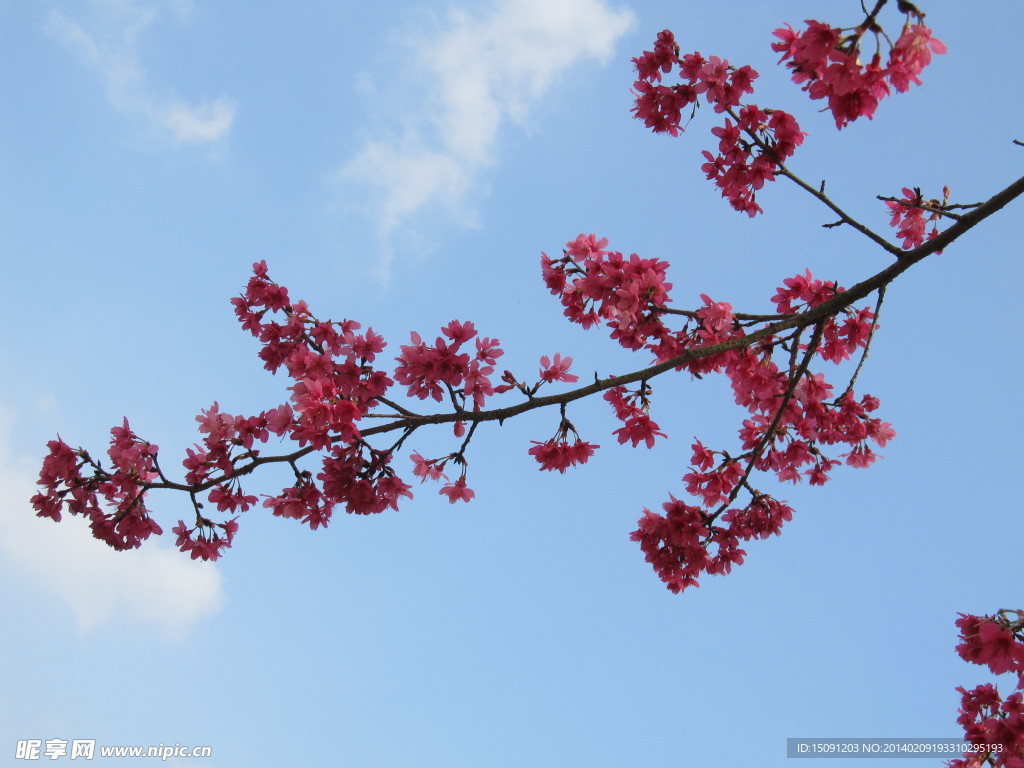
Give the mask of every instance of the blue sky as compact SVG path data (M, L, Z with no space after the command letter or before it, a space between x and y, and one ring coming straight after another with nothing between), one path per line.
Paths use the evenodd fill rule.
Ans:
M196 439L194 415L217 399L228 413L252 413L284 401L286 383L263 372L254 340L239 329L229 306L257 260L322 316L353 318L385 335L395 353L413 329L429 336L450 319L470 320L507 349L504 367L531 372L541 355L572 354L578 374L623 372L645 364L600 334L567 324L539 278L539 257L585 231L609 237L613 248L670 261L676 306L695 306L701 292L748 312L764 311L780 280L806 268L847 285L883 267L888 257L851 231L820 228L833 217L789 184L774 183L758 197L767 213L753 221L734 213L697 170L714 120L707 109L680 140L650 135L630 115L631 60L668 26L683 46L759 69L757 101L792 111L810 136L790 165L880 232L888 219L876 196L919 184L929 196L948 184L959 202L984 200L1021 173L1016 3L921 3L948 53L925 72L925 86L881 104L874 120L837 131L778 69L769 45L774 27L815 17L845 26L859 21L856 2L780 4L505 0L473 3L274 3L111 0L73 3L0 1L0 88L0 275L9 327L0 340L0 591L5 611L0 749L11 755L19 738L95 738L99 744L210 744L213 758L176 764L215 766L343 765L380 767L704 765L711 761L783 766L787 737L956 737L957 687L990 680L954 654L956 613L1020 607L1019 390L1024 367L1012 336L1022 278L1018 202L892 285L860 389L876 394L899 435L873 469L840 471L826 488L780 488L797 513L780 538L749 545L747 564L680 597L666 592L628 536L641 512L679 493L693 435L718 448L733 444L741 415L723 381L656 380L654 417L671 438L650 451L617 447L606 403L578 403L569 414L586 439L603 445L591 462L563 476L539 473L526 449L555 431L557 414L540 413L478 431L469 456L473 504L452 506L426 485L398 512L362 519L340 515L321 532L256 511L246 514L234 549L218 564L194 564L163 540L120 554L91 539L78 519L56 525L34 518L27 503L47 441L56 435L99 452L124 416L171 461ZM187 512L187 500L164 494L151 500L166 531ZM412 445L427 456L452 450L445 434ZM273 473L249 490L276 491Z

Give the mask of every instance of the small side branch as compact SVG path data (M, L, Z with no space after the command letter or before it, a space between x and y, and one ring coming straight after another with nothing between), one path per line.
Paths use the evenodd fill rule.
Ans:
M885 294L887 286L883 285L879 290L879 296L876 305L869 334L860 360L850 380L848 385L842 395L834 401L837 405L842 402L853 389L864 364L868 356L871 344L876 330L878 326L878 319Z
M816 352L822 338L826 322L821 321L816 326L799 366L790 377L787 388L781 400L771 424L749 455L746 468L743 476L733 489L727 501L711 516L712 520L716 519L728 506L734 502L742 487L749 487L748 482L750 476L765 450L773 442L786 410L800 381L807 373L811 360Z
M789 179L821 202L838 216L839 220L822 226L826 228L833 228L846 224L867 237L886 251L895 256L900 257L904 254L904 251L849 215L824 193L824 182L820 189L816 189L797 176L785 166L780 164L777 174Z

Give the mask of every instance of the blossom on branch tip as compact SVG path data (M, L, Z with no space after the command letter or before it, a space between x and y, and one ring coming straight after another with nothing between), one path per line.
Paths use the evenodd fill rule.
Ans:
M600 446L582 441L574 426L565 418L563 406L563 416L555 435L546 442L531 441L535 446L527 451L541 464L540 469L549 471L556 470L563 474L567 468L580 464L586 463ZM574 439L572 443L568 442L570 432Z
M715 182L734 209L754 216L763 211L756 201L756 191L762 188L765 182L773 180L780 167L803 141L805 136L791 115L780 110L762 109L755 105L742 105L740 99L753 92L753 82L760 75L748 65L737 67L716 56L705 57L696 52L680 57L672 35L667 30L658 36L654 51L648 51L634 60L640 77L633 86L636 97L633 109L634 116L655 132L678 136L682 129L683 113L688 107L693 117L701 101L711 105L716 113L727 113L739 121L726 120L724 125L712 129L712 133L719 139L717 156L705 150L703 154L707 161L700 167L708 179ZM662 74L668 74L676 64L683 82L673 86L661 85Z
M466 480L464 476L454 482L446 485L438 492L448 497L450 503L454 504L458 501L468 502L475 497L475 492L467 487Z
M211 489L208 495L209 502L217 505L218 511L240 511L244 512L256 504L258 500L256 496L245 496L240 487L233 489L227 484L221 484Z
M645 413L638 413L626 419L623 426L614 432L620 444L630 441L635 448L640 442L644 442L647 448L653 448L657 437L666 437L665 433L661 432L658 425Z
M631 392L624 387L615 387L604 393L603 398L612 405L616 418L623 422L623 426L614 432L620 444L631 442L634 448L642 442L649 448L653 448L657 437L668 437L665 433L661 432L658 424L651 419L648 410L649 405L647 399L650 390L644 386L638 391Z
M527 452L541 464L540 469L550 471L557 470L562 474L571 466L586 463L589 459L600 446L580 440L577 434L574 443L569 443L564 439L553 438L543 443L532 441L536 445Z
M920 190L906 188L902 188L903 198L884 200L891 213L890 226L897 228L897 237L903 239L902 247L906 250L911 250L938 236L939 232L938 223L942 217L941 211L945 209L949 198L949 187L944 187L944 200L923 200ZM931 230L925 233L929 222L933 225Z
M930 63L933 53L946 53L945 45L931 36L931 30L919 24L905 24L897 42L891 45L888 61L883 68L880 53L874 53L867 65L861 64L859 46L866 29L858 27L848 36L841 30L814 20L806 20L806 29L798 33L789 25L774 32L779 41L772 44L771 49L782 54L781 60L792 72L792 79L813 99L825 99L839 130L861 117L872 118L880 100L891 94L891 87L900 92L907 91L911 83L920 85L919 73Z
M715 465L714 452L707 449L699 439L695 438L695 442L691 446L693 453L691 459L691 464L699 470L706 471Z
M657 35L653 51L645 52L640 56L632 59L641 79L651 82L660 81L663 73L669 73L673 66L678 63L679 48L675 41L673 33L669 30L664 30Z
M865 468L871 466L878 457L866 443L860 443L849 453L840 455L842 458L846 458L846 462L849 466L857 468Z
M311 530L316 530L320 527L327 527L332 515L334 505L326 501L318 488L310 482L306 481L284 489L278 497L268 497L263 501L263 506L271 509L273 516L296 519L310 526Z
M179 520L177 525L171 530L177 537L175 544L181 552L190 553L191 559L201 559L205 561L216 561L223 553L224 549L230 548L234 536L238 529L238 524L234 518L223 523L213 523L205 520L192 529L187 528L184 522ZM192 537L197 530L200 530L199 535ZM222 533L216 532L215 528L220 528Z
M890 57L888 68L889 81L898 92L906 92L911 84L922 85L918 76L924 68L931 63L932 54L947 54L947 47L942 42L931 36L931 30L921 25L907 25L893 47Z
M540 358L540 377L542 381L547 382L561 381L567 383L573 383L579 381L578 376L568 373L573 361L573 357L567 357L563 358L559 353L555 353L553 360L545 355Z
M448 479L443 472L443 470L446 459L425 460L417 451L409 455L414 464L413 474L421 479L421 483L430 480Z

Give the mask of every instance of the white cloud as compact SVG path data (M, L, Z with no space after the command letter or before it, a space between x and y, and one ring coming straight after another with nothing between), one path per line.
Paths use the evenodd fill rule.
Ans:
M568 68L584 60L608 61L617 40L625 33L634 20L630 11L614 11L602 0L499 0L483 15L461 10L451 11L443 28L419 32L400 46L409 54L401 58L402 71L396 76L403 94L394 101L409 106L397 129L381 138L381 126L373 126L375 136L338 172L341 182L358 186L363 196L368 187L384 254L380 270L385 279L389 270L391 234L414 217L439 206L461 222L472 221L471 194L478 191L481 174L495 163L495 150L500 130L507 121L526 124L534 107ZM418 103L408 99L411 92L424 94Z
M0 551L10 571L28 584L46 589L71 609L80 631L86 631L114 617L156 625L171 637L181 637L199 620L220 610L223 602L221 575L214 565L194 562L181 553L151 540L135 551L117 552L93 538L83 520L67 515L60 524L36 517L27 500L35 493L34 479L39 467L12 457L9 437L13 420L10 410L0 407L0 538Z
M94 0L90 7L93 12L88 23L78 22L56 9L50 12L47 25L48 32L75 53L103 81L110 104L120 112L142 119L159 138L178 144L210 144L225 138L233 125L237 106L231 99L220 98L191 105L173 96L158 95L149 83L140 62L140 37L153 25L162 7L155 3L146 4L131 0ZM180 21L187 21L191 14L191 5L183 0L169 0L162 5Z
M194 107L181 103L173 103L159 109L155 116L156 121L169 132L176 143L209 143L214 142L227 135L234 120L235 106L221 98L211 103L204 102Z

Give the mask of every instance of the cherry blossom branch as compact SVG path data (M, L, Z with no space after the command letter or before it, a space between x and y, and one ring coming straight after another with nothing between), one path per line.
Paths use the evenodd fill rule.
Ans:
M832 228L846 224L870 239L885 250L899 258L903 257L904 251L852 217L825 194L825 181L821 182L820 187L816 189L798 176L787 167L774 146L765 141L757 132L745 127L742 131L748 136L752 143L760 149L763 154L772 158L776 166L773 174L783 176L817 199L839 217L839 221L823 225L826 228ZM732 106L725 110L740 126L744 124L743 120ZM885 3L885 0L881 0L873 11L872 16L878 12Z
M157 464L157 447L137 437L126 424L113 428L109 455L115 467L108 473L82 449L74 450L60 439L52 441L39 478L44 491L31 499L38 515L60 520L62 509L89 517L94 535L117 549L133 548L162 528L150 517L142 495L149 490L167 489L188 492L196 513L196 526L176 525L177 546L197 557L216 560L239 528L234 518L215 523L203 514L196 494L206 491L219 512L246 511L259 501L255 496L245 495L238 480L265 464L287 462L296 474L296 484L264 502L276 515L301 519L313 528L326 524L340 498L350 512L366 514L396 507L400 496L410 496L409 487L395 474L388 457L413 431L428 424L455 423L457 437L468 423L471 437L481 422L508 418L546 406L564 404L602 392L619 393L611 401L626 425L616 433L620 441L652 443L662 434L647 413L646 395L639 408L626 402L643 394L629 394L625 385L646 382L667 371L688 368L695 374L717 370L716 354L733 367L734 386L770 360L770 348L787 342L787 332L826 322L838 334L833 318L892 281L914 264L944 247L1024 192L1023 177L962 217L945 231L847 291L804 277L788 280L780 308L799 296L809 307L744 335L728 307L705 298L706 307L693 315L699 327L678 337L679 354L672 354L671 338L650 312L643 321L657 336L660 362L625 375L597 378L592 384L555 395L531 396L537 387L524 389L527 401L503 408L483 409L491 365L500 352L495 340L477 339L477 355L457 380L446 378L455 399L453 412L421 415L378 399L391 384L384 373L367 365L385 344L371 331L357 337L349 320L338 324L342 334L312 317L303 303L288 305L286 290L266 279L265 265L259 265L249 287L267 309L254 313L244 297L235 305L244 327L266 337L261 356L272 371L287 362L298 418L287 404L257 417L230 417L213 407L199 418L206 448L188 452L186 483L171 482ZM698 559L681 570L675 554L659 561L658 572L674 591L696 582L695 575L705 569L727 569L742 556L736 538L774 534L793 511L751 488L754 498L745 510L729 510L729 529L717 535L718 554L710 561L688 548L678 556ZM445 330L455 347L427 348L414 333L414 343L404 349L396 375L422 398L444 392L429 372L431 355L448 355L476 334L471 325L453 321ZM589 458L596 446L580 440L570 444L564 427L553 440L530 449L544 469L564 469ZM418 477L437 479L446 460L462 467L460 477L440 490L453 502L473 498L464 474L467 439L459 453L429 461L413 456ZM737 486L727 463L714 472L690 472L687 486L715 506ZM862 414L877 407L877 400L839 404L847 418L868 420L871 437L881 445L893 435L890 426ZM297 440L301 447L284 455L260 455L253 441L267 441L268 431ZM856 445L846 463L866 467L875 459L861 437L838 434L836 439ZM606 267L663 271L664 264L608 253ZM360 431L354 424L380 402L401 416ZM789 447L818 457L811 471L811 483L822 484L836 461L792 442ZM649 558L662 541L655 515L636 532ZM311 472L297 469L301 457L327 450L320 478L332 488L321 490ZM570 359L543 362L543 380L575 381L567 371ZM398 430L404 433L389 451L374 450L366 438ZM636 328L614 325L613 336L634 349ZM260 320L269 309L285 309L287 326ZM748 373L735 351L760 348ZM865 316L861 310L848 332L860 335ZM650 306L663 306L667 297L648 293ZM838 360L845 352L833 345L825 359ZM842 342L845 350L863 344L852 336ZM796 466L775 469L791 480ZM345 350L348 362L332 362L332 356ZM621 309L611 308L608 317L622 319ZM766 401L747 403L762 412ZM595 239L581 236L581 240L600 248ZM474 411L460 406L472 398ZM337 381L323 377L333 369ZM702 448L701 464L711 456ZM698 509L696 521L708 514Z
M387 399L376 398L403 415L399 419L359 431L363 438L394 431L464 421L472 425L488 421L503 421L530 411L554 405L562 405L618 387L650 379L698 360L751 346L791 329L806 327L838 314L855 303L889 284L913 265L946 246L1024 193L1023 176L985 202L962 216L960 220L933 239L910 251L900 251L901 259L872 276L812 308L777 321L755 332L715 344L690 349L667 360L626 374L597 379L589 385L557 394L531 397L519 404L491 409L471 411L462 410L430 414L416 414ZM213 476L200 483L190 485L166 480L143 483L144 488L176 490L196 493L208 490L226 481L251 473L260 466L275 463L293 463L317 450L315 446L309 445L287 454L255 457L245 463L234 466L231 471ZM343 437L335 437L334 442L341 441Z
M556 395L537 397L528 402L508 407L464 414L460 417L468 421L484 421L509 418L536 408L568 402L592 395L610 388L651 378L701 358L748 346L792 328L805 327L838 313L890 283L916 263L947 246L968 231L1024 193L1023 176L976 208L966 214L957 222L933 239L910 251L902 251L891 245L893 253L900 256L900 260L813 308L774 323L754 333L709 346L691 349L671 359L631 373L597 380L593 384ZM445 423L459 420L460 414L437 414L423 417L423 423ZM369 429L363 434L371 434L397 428L396 424Z
M466 484L466 450L479 424L558 404L562 416L555 437L529 450L545 470L562 470L587 460L597 446L582 441L566 417L566 404L602 392L625 426L614 433L620 441L651 446L662 433L650 417L649 380L668 371L723 372L731 379L737 401L751 412L739 433L746 453L737 459L696 442L686 490L702 499L701 508L671 501L665 519L647 512L634 536L663 579L676 591L690 585L701 572L721 573L743 558L738 542L777 533L793 511L748 484L753 469L776 472L781 481L824 483L839 460L862 468L875 460L867 438L882 446L895 434L890 425L868 414L879 406L870 394L855 400L851 391L867 356L886 286L912 265L943 247L1024 192L1024 177L976 207L948 204L948 190L939 205L906 188L902 199L887 199L903 249L854 219L824 193L799 178L784 164L806 137L791 114L740 102L759 74L697 52L683 56L668 30L637 60L636 115L656 131L679 135L683 110L702 101L735 120L713 130L720 148L701 168L735 208L753 217L762 211L755 198L764 183L782 174L840 217L831 227L848 224L897 260L847 291L806 274L787 279L774 298L779 314L734 314L730 305L702 296L705 306L692 310L668 308L667 263L604 250L607 241L583 235L568 245L562 259L541 258L545 284L562 300L567 318L588 327L605 322L621 346L653 352L655 364L554 395L536 396L543 383L578 381L570 372L571 358L541 358L540 379L534 385L505 370L497 387L489 379L502 352L498 340L478 337L472 323L452 321L432 345L413 332L391 377L372 363L386 344L372 329L358 335L359 323L320 321L269 277L261 261L243 296L232 300L242 325L264 344L259 356L272 373L284 366L293 382L290 402L255 416L229 416L214 406L198 417L204 445L187 450L185 483L172 483L159 466L156 446L140 439L127 424L112 429L111 472L59 439L52 442L39 479L46 492L32 497L37 514L59 520L62 508L91 518L94 534L118 549L134 547L160 529L143 505L146 490L167 488L189 492L198 518L194 529L179 521L177 545L194 556L215 560L238 528L234 520L216 524L201 515L197 492L206 491L219 512L246 511L258 500L244 495L239 478L270 462L288 462L296 483L263 503L274 515L301 519L313 528L327 524L335 505L357 514L379 513L412 493L391 467L392 456L422 425L451 424L463 443L456 453L430 460L413 452L414 474L424 480L442 478L446 461L462 468L458 479L441 490L453 502L474 496ZM773 45L811 99L826 98L838 129L873 112L882 96L911 87L934 53L945 53L914 4L898 0L900 11L909 16L883 67L880 49L866 65L859 57L863 34L886 35L875 19L887 0L879 0L853 33L809 20L806 32L777 28ZM837 364L860 348L864 351L844 394L828 405L831 384L809 367L814 354ZM448 402L451 411L420 414L384 396L396 381L413 397ZM300 448L283 456L260 455L271 433L297 441ZM517 389L526 399L516 405L484 409L488 396ZM944 232L926 233L923 212L955 222ZM298 467L299 458L322 451L323 469L318 475ZM392 447L378 451L367 438L400 431ZM831 459L819 447L839 444L852 445L852 452ZM753 497L744 509L728 509L744 487ZM684 82L670 87L659 83L676 65ZM873 312L853 305L877 291L880 296ZM662 318L686 317L682 330L670 330ZM728 527L702 528L721 514ZM716 554L691 546L702 538L705 549L715 540ZM777 349L788 353L788 364L772 360ZM807 327L815 330L805 348L800 341ZM288 322L264 318L282 310ZM463 346L476 337L475 352ZM381 404L391 413L372 413Z
M955 210L968 210L978 207L982 203L964 204L943 204L935 200L923 201L920 190L915 190L918 199L909 203L904 199L878 195L875 199L890 203L897 203L904 207L914 208L958 221L962 216L951 212Z
M1024 177L1021 177L977 207L961 216L958 221L932 239L914 249L901 253L901 261L907 262L903 269L896 272L894 276L931 254L942 250L982 221L1003 208L1012 201L1024 193ZM882 275L890 270L883 270Z

